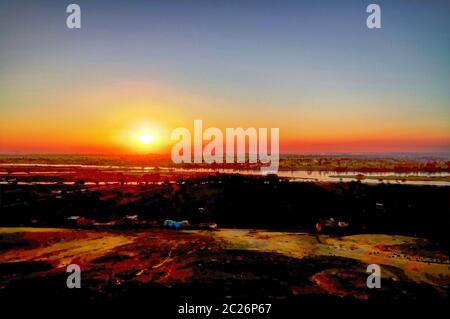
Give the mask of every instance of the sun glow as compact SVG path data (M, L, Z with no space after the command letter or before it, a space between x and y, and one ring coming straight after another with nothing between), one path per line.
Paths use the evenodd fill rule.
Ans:
M135 151L145 153L154 151L160 148L160 134L156 130L148 128L141 128L139 129L135 129L133 133L131 133L129 137L128 142L131 148Z
M170 142L168 129L166 127L155 121L143 120L135 120L130 122L118 129L111 135L113 143L124 153L142 153L142 154L166 152L167 145Z
M154 137L150 134L149 134L145 133L147 134L142 134L140 137L141 144L142 143L146 145L152 144L154 141Z

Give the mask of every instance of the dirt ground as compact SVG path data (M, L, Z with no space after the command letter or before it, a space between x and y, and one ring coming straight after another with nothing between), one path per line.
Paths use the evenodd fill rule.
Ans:
M9 298L24 298L40 296L46 300L70 298L93 304L109 300L127 304L145 296L163 300L167 298L174 301L188 299L218 302L225 300L259 300L300 302L329 301L333 303L360 303L396 300L418 302L448 300L450 280L450 264L448 256L427 240L401 236L383 235L356 235L341 237L305 233L226 229L215 231L175 231L156 228L143 231L120 231L29 228L0 228L0 288L2 300ZM79 264L82 272L82 288L74 292L66 287L66 267L72 263ZM368 289L366 285L366 267L372 263L380 264L382 277L380 289Z

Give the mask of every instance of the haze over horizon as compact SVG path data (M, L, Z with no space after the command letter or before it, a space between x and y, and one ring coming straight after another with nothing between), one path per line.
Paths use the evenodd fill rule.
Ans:
M329 153L450 152L450 62L448 58L450 51L450 1L376 1L382 7L382 30L369 30L366 26L366 7L372 1L322 1L320 5L298 1L195 1L76 1L82 11L82 29L72 31L65 26L67 3L58 1L24 1L19 4L10 0L0 2L0 154L126 154L167 153L174 142L170 141L170 131L178 127L192 128L194 119L202 119L206 127L280 128L280 153Z

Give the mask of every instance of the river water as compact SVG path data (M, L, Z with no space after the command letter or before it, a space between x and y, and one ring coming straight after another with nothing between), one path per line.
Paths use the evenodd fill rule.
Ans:
M355 176L359 174L365 176L360 182L373 184L382 183L413 185L427 185L450 186L450 181L431 180L427 181L413 180L408 180L408 177L424 177L429 178L450 177L450 173L446 172L428 173L430 172L412 172L406 173L384 172L365 172L349 171L345 172L327 171L316 171L296 170L294 171L279 171L277 175L280 177L288 178L293 182L311 181L320 182L342 182L356 181ZM206 173L238 174L247 175L264 175L260 170L215 169L205 168L190 169L159 167L160 168L151 167L133 166L135 167L125 166L92 165L52 164L22 164L8 164L0 163L0 174L8 174L1 167L15 166L32 167L67 169L82 168L87 168L98 169L108 171L123 171L125 174L128 170L134 173L166 172L168 171L182 173L191 173L193 172ZM31 174L29 175L42 174L64 174L73 173L73 171L45 171L45 170L26 172L15 171L10 175ZM46 184L49 182L41 182Z

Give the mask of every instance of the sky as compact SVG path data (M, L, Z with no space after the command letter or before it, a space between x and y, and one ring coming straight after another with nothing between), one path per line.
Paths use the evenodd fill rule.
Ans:
M380 152L450 152L450 1L407 0L387 1L344 0L340 1L223 1L107 1L103 0L39 1L17 1L1 0L0 5L0 153L163 153L171 150L170 132L177 127L193 128L194 119L202 119L205 127L279 128L281 153ZM382 29L368 29L366 7L373 1L381 6ZM81 29L67 29L66 5L77 2L81 8ZM142 135L152 135L153 144L141 143Z

